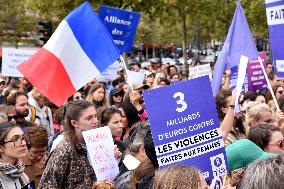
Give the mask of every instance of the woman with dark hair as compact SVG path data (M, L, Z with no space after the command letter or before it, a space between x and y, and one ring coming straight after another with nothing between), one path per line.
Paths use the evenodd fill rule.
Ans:
M58 144L58 145L48 157L47 164L41 179L39 186L40 189L43 188L49 189L50 188L56 189L63 188L92 188L93 183L97 180L94 172L88 160L86 146L81 132L96 128L98 123L96 110L93 104L89 102L85 101L77 101L75 102L71 102L67 105L64 123L64 138L62 142Z
M99 83L98 83L94 85L90 88L90 89L88 94L86 98L86 101L88 101L94 104L96 108L99 108L107 105L106 94L106 90L104 85Z
M109 100L110 105L114 105L118 107L121 107L122 102L124 94L124 92L116 88L114 88L110 91Z
M178 73L170 75L170 82L173 83L180 81L180 75Z
M73 101L84 100L85 97L84 96L80 91L75 92L72 96L70 96L67 100L68 102Z
M263 150L267 152L274 153L281 155L283 158L284 156L284 137L282 133L280 128L271 125L267 125L263 124L255 127L251 127L248 135L248 139L255 143L257 145Z
M116 106L106 106L108 107L104 107L99 110L98 111L99 123L99 127L109 126L107 127L109 127L114 140L114 142L117 146L119 148L120 152L124 152L126 150L126 146L120 139L122 135L123 131L122 119L121 112Z
M236 140L244 138L246 138L245 134L247 133L243 124L242 117L243 115L236 117L234 115L234 111L235 105L234 107L235 98L235 94L232 93L232 91L228 90L221 89L217 94L215 97L215 101L216 105L222 133L222 135L225 141L225 145L226 145L230 144Z
M272 87L273 92L276 98L277 101L284 93L284 88L280 85L276 85ZM267 102L268 105L272 105L273 103L273 99L271 94L269 90L268 90L266 94L266 98Z
M223 120L228 110L231 100L232 96L232 92L231 90L227 90L221 89L217 94L215 97L215 101L218 114L218 117L220 121L224 121Z
M10 122L0 123L0 156L1 154L0 163L0 189L19 189L27 185L29 181L28 177L24 173L24 166L19 159L25 157L27 153L27 148L23 132L20 127L13 123Z
M122 105L119 109L121 112L121 117L122 117L121 121L123 128L123 132L121 138L122 141L123 139L123 137L128 135L129 133L130 128L131 128L128 123L128 119L126 114L124 110L124 108Z

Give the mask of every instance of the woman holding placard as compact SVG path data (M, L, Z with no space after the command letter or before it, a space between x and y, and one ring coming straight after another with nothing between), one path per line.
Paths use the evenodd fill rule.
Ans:
M81 188L87 189L92 188L93 183L96 181L96 176L93 169L90 164L87 157L87 151L84 139L81 132L96 128L97 128L98 119L97 118L97 113L96 109L92 103L85 101L77 101L75 102L70 102L66 107L64 134L64 138L62 142L55 148L48 158L46 167L42 176L39 186L39 188L44 188L48 189L51 188L55 189L64 188ZM116 153L117 157L122 154Z
M98 116L99 118L99 126L101 127L105 126L109 126L110 129L113 137L114 138L114 142L117 146L119 148L120 152L124 152L126 150L126 146L121 140L120 142L120 137L121 137L123 132L122 115L121 111L115 106L109 106L99 110Z

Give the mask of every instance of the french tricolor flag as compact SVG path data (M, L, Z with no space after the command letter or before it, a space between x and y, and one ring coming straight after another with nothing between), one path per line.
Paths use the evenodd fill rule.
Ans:
M112 38L103 24L94 11L89 2L85 2L69 14L59 25L47 43L35 54L29 59L16 68L39 90L54 103L58 106L62 105L66 99L91 80L97 76L117 60L120 58L120 51L114 43Z

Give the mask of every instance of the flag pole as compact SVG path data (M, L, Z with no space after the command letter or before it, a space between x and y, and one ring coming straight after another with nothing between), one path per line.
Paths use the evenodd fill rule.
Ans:
M267 83L267 88L268 88L270 92L274 102L278 112L279 110L280 112L280 109L275 96L269 81L267 76L266 71L263 65L263 62L260 56L259 55L258 60L260 64L265 78Z
M123 63L125 71L127 78L128 80L129 78L127 71L128 73L128 71L125 61L122 55L120 57L120 61ZM132 84L130 84L130 88L133 93L133 88Z

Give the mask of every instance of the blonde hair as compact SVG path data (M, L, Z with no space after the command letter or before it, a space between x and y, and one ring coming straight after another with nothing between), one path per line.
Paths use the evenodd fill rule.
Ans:
M246 123L250 126L251 126L251 122L253 121L257 121L261 119L261 113L266 112L272 112L270 113L274 114L273 110L266 104L264 103L255 103L253 104L249 107L246 109L245 115Z
M115 189L114 185L112 181L97 181L99 182L95 182L93 188L94 189Z
M101 84L100 83L96 83L96 84L92 86L86 98L86 101L93 103L93 93L97 90L101 88L103 88L103 89L105 93L104 98L102 102L102 105L106 105L107 101L106 100L106 91L105 87Z
M201 184L200 173L197 169L190 166L183 166L179 165L177 166L173 166L166 169L156 171L153 184L152 189L161 189L178 188L197 189L199 188Z
M42 98L46 98L39 90L35 89L33 89L32 92L32 97L36 100L38 100Z

